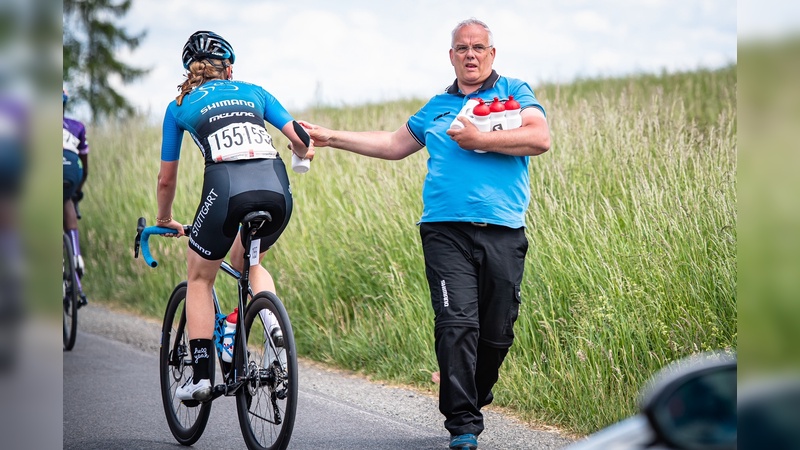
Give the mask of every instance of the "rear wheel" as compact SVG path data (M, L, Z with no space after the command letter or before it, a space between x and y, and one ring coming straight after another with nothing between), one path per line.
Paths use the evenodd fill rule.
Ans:
M77 315L79 294L77 284L77 273L75 267L75 260L72 243L70 237L64 232L63 237L62 277L63 307L63 349L69 351L74 347L77 329Z
M206 426L211 410L211 401L203 403L196 401L181 401L175 397L175 390L193 376L189 346L189 338L186 326L185 304L186 292L186 282L182 282L174 290L170 297L162 326L162 332L160 352L160 379L162 400L168 424L173 435L179 443L187 446L195 443L201 436ZM214 385L214 357L210 361L211 384Z
M267 449L271 450L286 449L289 443L294 426L298 395L298 369L295 342L289 317L282 303L272 292L261 292L256 295L247 307L244 321L247 338L247 355L242 356L241 352L237 352L237 360L246 358L247 383L237 393L237 410L244 439L249 449ZM270 323L277 324L280 334L270 327ZM282 334L282 343L275 338Z

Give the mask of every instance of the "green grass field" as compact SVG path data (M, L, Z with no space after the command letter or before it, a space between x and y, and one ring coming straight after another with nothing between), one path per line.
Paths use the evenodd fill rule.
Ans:
M523 419L578 434L589 433L633 413L638 389L655 370L682 356L711 349L737 349L736 181L736 66L718 70L581 81L566 85L542 85L534 90L547 111L553 146L548 153L531 159L532 200L527 217L530 246L522 291L523 301L514 344L495 390L495 404L511 408ZM437 369L433 349L433 320L416 222L421 214L421 187L425 172L426 150L398 162L375 160L332 149L319 148L310 173L290 175L295 201L294 216L283 237L265 259L291 316L302 356L366 374L373 378L435 390L429 375ZM137 217L144 216L153 225L156 212L155 188L160 156L160 127L137 119L91 130L91 171L82 208L82 239L88 267L85 288L93 302L108 303L160 319L171 288L185 277L186 240L154 238L152 251L161 264L155 271L131 256ZM398 129L426 100L407 101L343 108L321 107L294 113L296 117L329 127L355 130ZM174 215L186 224L191 221L201 193L202 163L196 146L185 138ZM233 285L226 280L227 307L233 308ZM286 148L286 139L271 129L278 150Z

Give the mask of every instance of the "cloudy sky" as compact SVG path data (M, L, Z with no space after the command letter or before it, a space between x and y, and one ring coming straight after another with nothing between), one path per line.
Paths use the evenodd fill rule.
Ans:
M181 49L190 33L203 28L217 32L231 42L237 54L233 77L262 85L293 112L314 104L343 105L414 97L429 98L455 79L448 57L452 27L461 20L474 16L486 22L493 31L497 51L494 68L501 74L524 79L534 86L545 81L567 82L576 78L717 67L736 62L737 28L736 0L503 0L407 0L386 2L371 0L329 0L291 1L239 0L235 2L200 0L134 0L132 9L122 22L129 32L149 31L144 43L133 52L123 51L122 57L132 65L152 68L148 76L122 90L143 111L160 118L167 103L176 95L176 85L182 81Z

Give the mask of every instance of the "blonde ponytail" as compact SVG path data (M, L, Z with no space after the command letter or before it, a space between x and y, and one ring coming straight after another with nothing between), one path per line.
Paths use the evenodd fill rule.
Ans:
M188 72L184 75L186 80L178 86L180 93L176 98L177 106L181 105L184 97L196 87L201 85L208 81L218 79L227 79L227 69L230 65L229 60L225 59L221 63L207 59L200 61L192 61L189 66Z

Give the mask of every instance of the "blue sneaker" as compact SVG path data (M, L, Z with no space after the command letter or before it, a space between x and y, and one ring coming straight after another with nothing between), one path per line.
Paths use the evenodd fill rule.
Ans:
M473 434L463 434L456 436L452 436L450 440L449 448L457 450L472 450L477 449L477 436Z

